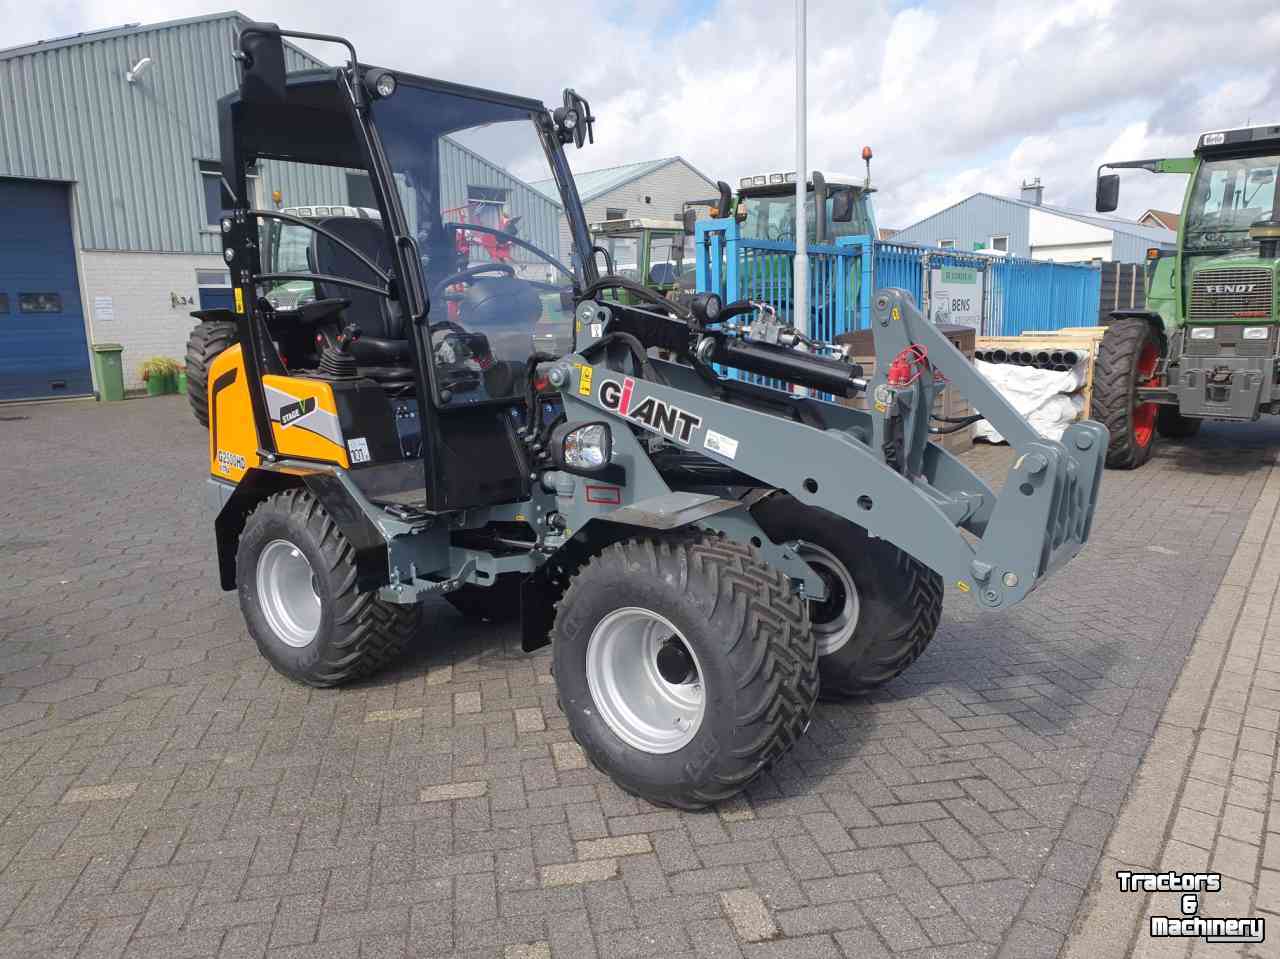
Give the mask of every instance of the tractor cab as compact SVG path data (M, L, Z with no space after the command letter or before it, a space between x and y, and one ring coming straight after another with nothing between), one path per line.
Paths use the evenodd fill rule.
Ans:
M832 174L829 178L816 171L806 185L806 205L809 243L829 243L842 236L875 235L875 223L869 195L875 191L869 184L869 176L862 181L850 176ZM794 243L796 210L796 173L775 173L741 178L735 216L741 223L741 236L747 239Z
M693 261L685 253L685 228L683 220L650 218L623 218L602 221L591 225L594 248L604 256L607 272L635 281L662 295L678 289L692 289ZM622 302L635 303L637 299L624 289L616 293Z

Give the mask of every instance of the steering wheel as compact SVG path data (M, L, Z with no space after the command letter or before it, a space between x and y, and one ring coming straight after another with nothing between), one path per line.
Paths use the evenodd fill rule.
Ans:
M510 277L515 277L516 273L515 269L508 264L499 262L487 262L468 267L448 276L436 283L432 298L435 299L437 293L455 284L471 282L475 278L482 275L491 273L504 275Z
M293 320L301 326L312 326L326 321L333 318L351 305L350 299L344 298L323 298L288 309L279 309L275 311L277 316Z

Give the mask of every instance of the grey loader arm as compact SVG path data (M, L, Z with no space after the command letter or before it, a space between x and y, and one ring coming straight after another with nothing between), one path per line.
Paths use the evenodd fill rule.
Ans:
M612 423L616 449L633 467L618 508L625 510L632 501L660 495L668 489L639 449L631 457L634 426L721 463L767 486L788 492L801 502L836 513L906 551L986 607L1003 607L1021 600L1046 575L1076 554L1088 538L1107 441L1105 428L1090 421L1071 425L1060 442L1041 438L929 321L921 317L906 291L890 290L877 293L873 318L878 372L868 387L871 408L867 413L822 404L844 427L823 429L708 395L682 379L680 388L650 379L633 378L575 356L562 371L567 412L572 423L600 420ZM942 383L933 373L940 373L1007 438L1018 454L999 496L951 453L928 441L929 412ZM893 389L885 376L894 356L915 346L928 352L927 375ZM898 437L894 462L884 453Z

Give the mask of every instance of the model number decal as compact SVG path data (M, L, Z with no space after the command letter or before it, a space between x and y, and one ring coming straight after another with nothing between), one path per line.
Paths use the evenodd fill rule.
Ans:
M653 396L635 399L636 380L628 376L621 383L611 379L602 379L597 394L602 406L646 427L687 445L692 434L702 423L702 418Z
M216 453L216 459L220 469L225 474L229 474L232 469L243 470L246 468L246 461L243 456L224 450L219 449Z

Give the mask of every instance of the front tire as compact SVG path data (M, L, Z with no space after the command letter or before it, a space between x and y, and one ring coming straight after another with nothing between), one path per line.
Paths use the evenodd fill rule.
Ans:
M866 693L896 677L920 656L935 635L941 616L943 589L941 577L905 552L882 539L871 537L866 530L828 511L804 505L789 495L777 494L759 503L751 513L764 532L775 542L802 541L799 554L823 578L829 596L825 601L810 601L810 618L817 641L822 698L843 698Z
M1109 325L1099 345L1094 374L1091 415L1107 427L1110 437L1106 458L1106 467L1118 469L1134 469L1146 463L1154 446L1158 409L1157 403L1137 403L1137 386L1153 382L1162 352L1159 336L1149 322L1140 318L1119 318Z
M354 550L322 505L306 490L294 487L265 499L248 516L237 547L236 570L239 599L248 629L262 654L276 670L294 680L315 687L338 686L364 677L388 664L414 635L419 623L420 606L385 603L373 593L357 591Z
M553 665L561 703L573 736L593 763L627 791L658 804L693 810L733 796L788 750L806 728L818 693L816 650L805 607L785 576L765 563L753 548L712 534L686 533L669 538L636 540L611 545L577 571L558 606L553 635Z
M1163 438L1174 440L1185 439L1195 436L1199 431L1202 419L1183 416L1175 406L1167 405L1161 405L1157 414L1156 427L1158 434Z
M237 341L237 325L234 321L206 320L197 324L190 334L187 342L186 363L189 402L196 420L206 428L209 424L208 389L208 372L214 359Z

